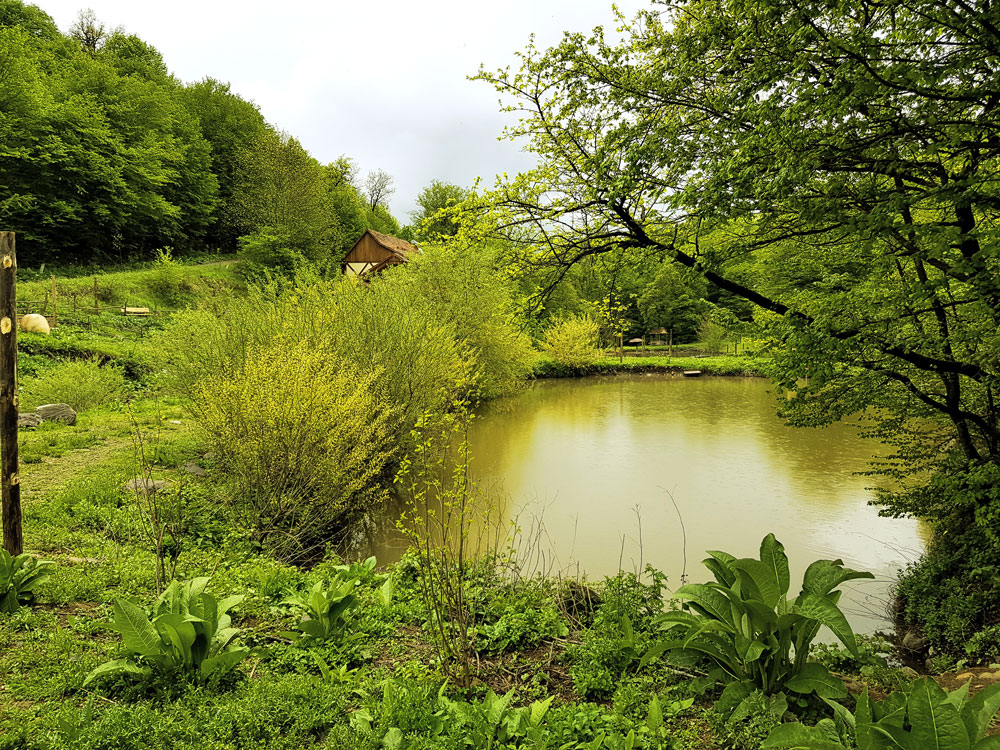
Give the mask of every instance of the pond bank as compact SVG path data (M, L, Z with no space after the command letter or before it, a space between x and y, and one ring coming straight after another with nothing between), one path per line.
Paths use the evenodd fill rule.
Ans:
M659 373L679 373L689 370L698 370L707 375L753 377L766 377L767 359L731 355L730 356L684 357L649 356L643 357L625 357L622 362L616 357L604 357L588 367L568 367L544 358L537 360L533 373L535 379L584 377L602 375Z

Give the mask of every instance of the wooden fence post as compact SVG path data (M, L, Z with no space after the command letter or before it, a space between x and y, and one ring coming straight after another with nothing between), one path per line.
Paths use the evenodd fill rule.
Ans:
M18 419L17 372L16 266L15 237L14 232L0 232L0 487L0 509L2 513L3 546L12 556L23 553L23 545L18 468Z
M57 328L58 324L57 299L56 279L54 275L52 275L51 280L53 303L53 321L52 326Z

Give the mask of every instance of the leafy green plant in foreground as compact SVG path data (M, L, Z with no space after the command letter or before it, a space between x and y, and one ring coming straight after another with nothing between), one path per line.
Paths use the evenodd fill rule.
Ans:
M761 747L776 750L842 750L855 747L859 750L989 750L1000 747L1000 736L984 737L988 727L1000 708L1000 684L991 685L970 699L968 682L955 691L946 692L929 677L913 681L905 690L892 693L882 702L871 700L866 692L858 698L855 714L838 704L828 700L835 711L835 719L823 719L814 728L795 723L783 724L772 731Z
M732 684L728 689L732 698L737 691L748 697L755 688L769 695L786 689L800 694L834 698L847 694L842 682L816 661L808 661L809 647L822 625L828 627L854 656L859 655L853 631L837 605L842 593L835 588L849 579L872 578L872 574L845 568L841 560L817 560L805 571L801 593L793 601L787 598L790 581L788 561L782 545L769 533L761 543L759 559L737 557L713 550L704 562L716 579L715 583L685 585L676 591L676 597L685 601L685 611L667 612L656 619L669 636L649 649L642 659L642 665L666 652L683 656L708 659L723 680Z
M179 672L188 674L201 681L216 679L227 672L248 655L250 650L234 646L233 640L240 630L231 627L231 617L226 613L244 599L242 595L228 597L220 601L205 591L209 578L197 578L187 582L173 581L155 601L151 619L140 606L123 598L115 602L113 629L120 633L130 657L112 660L98 667L87 676L84 686L105 676L127 674L147 678L155 672Z
M307 594L290 597L283 602L298 607L306 613L306 617L296 624L295 628L302 634L298 637L307 637L319 640L325 640L343 633L346 623L346 616L349 610L357 606L358 600L354 590L358 582L357 578L344 578L338 575L331 583L317 582Z
M35 586L50 575L49 569L54 564L47 561L39 561L29 554L11 555L7 550L0 548L0 613L13 613L23 605L31 603L34 598L33 590Z

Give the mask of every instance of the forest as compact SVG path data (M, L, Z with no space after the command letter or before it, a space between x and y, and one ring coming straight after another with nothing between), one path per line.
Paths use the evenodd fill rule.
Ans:
M16 249L19 313L40 313L44 327L16 331L23 550L6 535L0 555L0 750L76 748L415 748L988 750L1000 746L1000 423L993 382L1000 384L1000 138L1000 19L989 3L964 0L749 0L668 0L629 18L609 8L608 29L570 30L553 46L510 50L517 67L481 68L467 85L495 90L511 123L503 136L538 157L536 169L464 187L431 179L403 224L389 212L394 165L364 170L347 154L325 165L224 81L180 82L153 46L85 10L65 32L38 5L0 0L0 233ZM575 521L529 519L511 489L535 452L548 463L528 484L573 488ZM343 258L368 230L414 244L401 263L363 277L344 273ZM583 538L591 505L602 504L591 571L558 557L559 533ZM852 525L893 554L878 570L846 536ZM655 513L621 477L616 462L656 491ZM877 591L877 627L858 614L858 591ZM567 456L588 440L605 451L573 462ZM670 429L698 448L683 454ZM638 527L620 534L608 518Z

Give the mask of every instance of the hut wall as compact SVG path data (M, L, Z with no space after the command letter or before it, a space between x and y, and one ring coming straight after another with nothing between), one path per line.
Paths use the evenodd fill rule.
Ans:
M344 259L346 263L380 263L390 257L391 253L375 241L367 232L359 241L358 243Z

